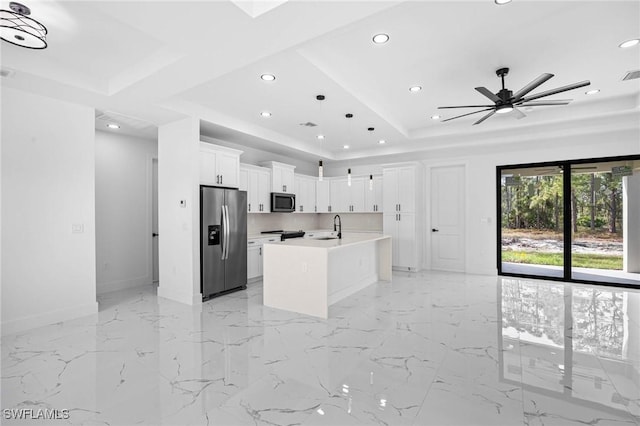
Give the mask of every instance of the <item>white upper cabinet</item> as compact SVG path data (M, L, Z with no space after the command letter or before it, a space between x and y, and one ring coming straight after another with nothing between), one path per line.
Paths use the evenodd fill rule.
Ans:
M295 175L296 212L301 213L316 213L316 178L309 176L299 175Z
M330 182L326 179L322 181L316 180L316 205L318 213L326 213L331 212L330 207L331 202L330 199Z
M271 179L270 170L265 168L243 164L240 167L240 189L245 189L247 192L247 213L268 213L270 210L270 189ZM246 178L246 185L244 182Z
M383 208L382 201L383 188L383 184L382 175L374 175L371 183L369 178L365 178L365 207L364 211L369 212L382 212Z
M416 166L400 166L402 167L386 168L383 171L383 204L385 213L406 212L406 213L415 212L416 186Z
M204 142L200 142L200 184L207 185L234 188L238 188L240 184L239 161L242 151L211 144Z
M294 193L295 189L295 181L294 174L295 166L277 162L269 161L260 164L271 169L272 173L272 180L271 191L278 193Z
M342 213L350 211L350 199L349 188L347 185L347 178L331 178L330 183L330 188L331 212L336 213Z

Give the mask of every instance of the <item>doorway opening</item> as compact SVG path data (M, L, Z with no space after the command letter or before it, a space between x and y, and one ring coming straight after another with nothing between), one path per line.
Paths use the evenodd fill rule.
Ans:
M498 229L498 272L502 275L549 278L558 280L640 287L640 156L619 157L507 166L497 167L497 205L500 222Z

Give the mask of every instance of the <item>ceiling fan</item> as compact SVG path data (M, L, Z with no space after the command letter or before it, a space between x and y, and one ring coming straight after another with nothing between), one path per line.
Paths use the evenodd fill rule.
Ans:
M501 78L502 82L502 89L495 94L485 87L475 87L477 91L494 102L494 105L476 105L454 106L438 107L438 109L471 108L486 108L481 110L442 120L444 122L463 117L483 112L489 111L486 115L474 123L474 125L480 124L495 114L504 114L512 111L516 114L516 118L520 119L527 116L516 107L551 106L562 105L566 105L572 100L556 100L536 101L537 99L582 87L590 85L588 80L549 90L529 96L525 96L554 76L553 74L545 73L541 75L515 93L505 88L504 78L509 73L509 68L501 68L496 71L497 76Z

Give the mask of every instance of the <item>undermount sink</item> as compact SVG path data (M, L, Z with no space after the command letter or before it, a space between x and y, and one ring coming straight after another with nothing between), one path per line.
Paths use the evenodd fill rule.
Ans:
M313 238L316 240L328 240L339 239L336 237L321 237L317 238Z

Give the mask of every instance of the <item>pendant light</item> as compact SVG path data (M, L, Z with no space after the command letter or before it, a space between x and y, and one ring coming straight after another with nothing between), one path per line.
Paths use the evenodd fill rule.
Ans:
M373 189L373 175L370 175L369 186L369 190L372 191Z
M347 182L348 186L351 186L352 182L351 174L351 170L349 167L347 177Z
M348 168L347 179L347 185L350 187L352 185L351 168ZM346 115L345 113L345 118L349 119L353 118L353 114L351 113L347 113ZM349 121L348 135L349 133L349 141L351 138L351 124ZM345 146L345 148L348 148L348 146Z
M318 179L319 181L323 181L323 161L321 160L319 160L318 173Z
M46 27L37 21L27 16L31 13L30 9L26 6L16 2L11 2L9 6L11 10L0 9L0 38L9 43L22 47L33 49L45 49L47 46L46 37L47 31Z

